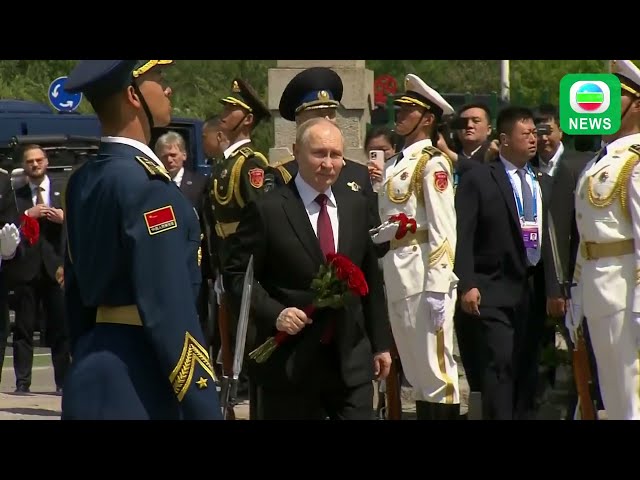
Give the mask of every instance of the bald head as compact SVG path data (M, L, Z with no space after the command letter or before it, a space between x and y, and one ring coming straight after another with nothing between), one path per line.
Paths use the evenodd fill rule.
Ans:
M336 180L342 168L343 164L344 139L341 129L333 122L324 118L313 118L301 124L297 130L294 154L299 166L299 173L304 181L320 193L324 193Z

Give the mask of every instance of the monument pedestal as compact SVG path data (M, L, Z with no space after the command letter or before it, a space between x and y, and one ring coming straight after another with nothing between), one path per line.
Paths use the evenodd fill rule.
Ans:
M374 94L374 75L372 70L365 69L365 60L277 60L277 67L268 70L268 106L274 118L274 145L269 151L269 158L271 165L290 157L292 146L295 142L296 123L280 118L278 107L282 93L289 82L295 75L305 69L316 66L329 67L338 73L343 83L343 96L337 112L337 122L343 132L345 139L345 157L365 164L367 160L364 150L364 142L367 124L370 123Z

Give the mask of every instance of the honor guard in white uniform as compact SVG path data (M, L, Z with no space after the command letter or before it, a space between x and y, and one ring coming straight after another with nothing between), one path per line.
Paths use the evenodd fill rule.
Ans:
M408 74L405 80L405 92L394 101L400 108L397 115L396 132L405 137L405 149L386 163L383 184L379 194L379 212L384 224L371 232L374 243L390 242L390 249L383 259L383 266L389 313L393 334L406 377L413 387L418 419L457 419L459 415L459 394L457 365L453 358L453 318L456 295L457 279L453 267L456 245L456 215L454 201L453 168L451 160L434 146L431 139L442 116L453 113L453 109L439 94L414 74ZM415 234L412 223L406 226L393 220L393 215L405 214L407 218L415 220Z
M582 317L586 317L597 363L600 386L604 404L609 419L640 419L640 70L629 60L612 61L612 71L620 80L622 88L621 111L621 125L618 132L603 139L606 145L595 158L588 163L577 183L575 200L577 225L581 241L574 274L575 286L572 291L573 315L567 317L567 326L574 339ZM612 91L611 102L620 101Z

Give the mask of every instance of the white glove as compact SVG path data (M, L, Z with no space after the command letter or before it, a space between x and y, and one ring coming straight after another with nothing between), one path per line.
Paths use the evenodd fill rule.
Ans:
M578 330L582 322L583 316L583 311L580 302L575 301L571 300L571 308L566 311L565 318L565 325L569 333L570 339L575 347L578 335Z
M21 240L19 229L13 224L5 224L0 231L0 255L5 259L12 259Z
M380 244L388 242L394 238L399 226L399 222L387 222L382 223L379 227L373 230L377 233L373 233L371 236L373 243Z
M216 278L214 285L214 291L216 294L217 304L221 306L222 300L222 295L224 292L224 290L222 282L222 275L217 275Z
M425 300L428 308L431 314L431 319L433 320L433 324L435 332L439 331L442 327L444 323L445 319L445 293L425 292Z

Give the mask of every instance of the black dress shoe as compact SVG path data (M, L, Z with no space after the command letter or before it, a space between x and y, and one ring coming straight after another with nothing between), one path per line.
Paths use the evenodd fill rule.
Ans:
M18 385L15 390L16 393L30 393L30 389L28 386L24 385Z

